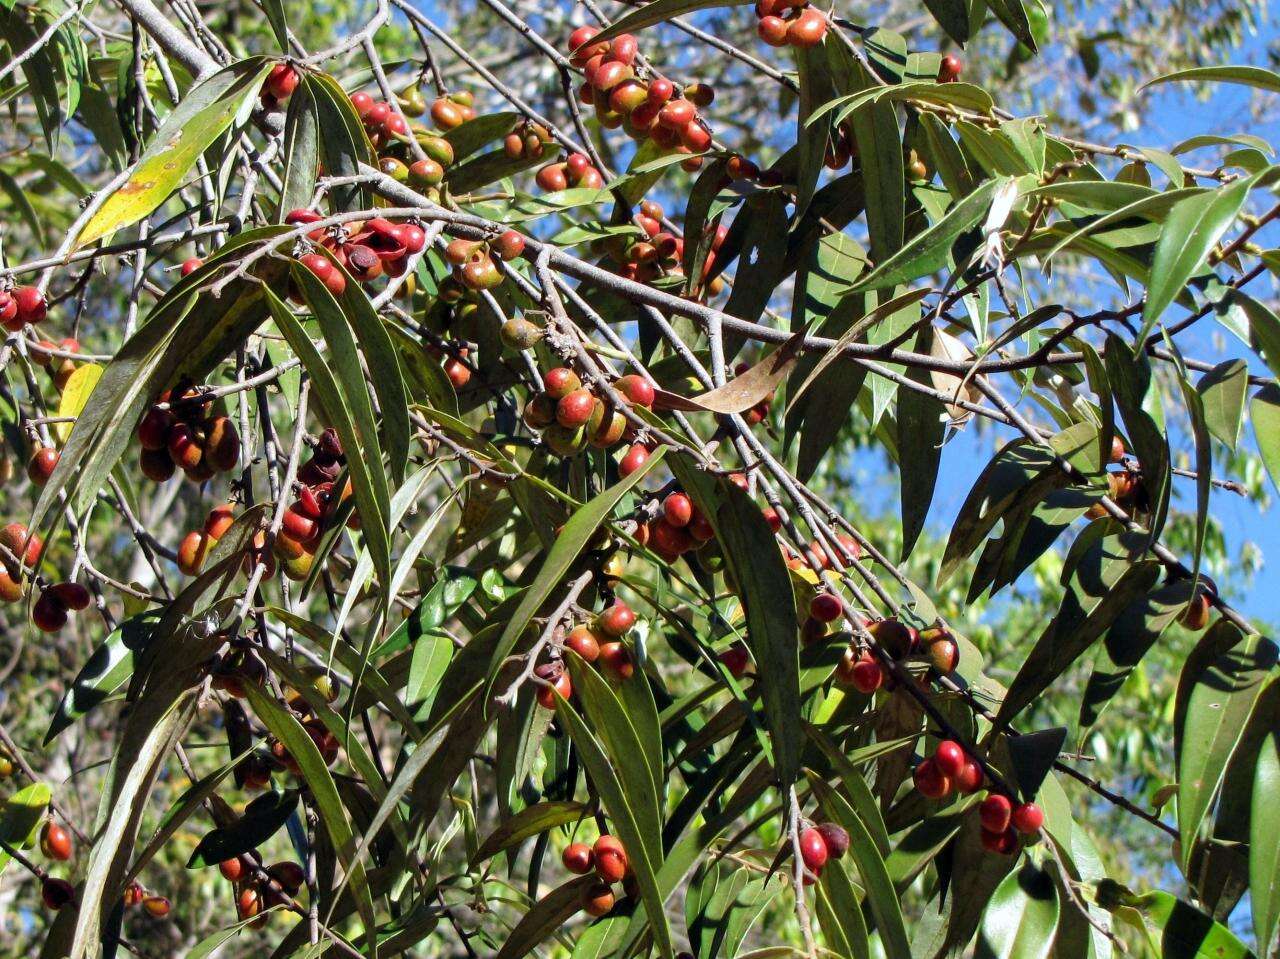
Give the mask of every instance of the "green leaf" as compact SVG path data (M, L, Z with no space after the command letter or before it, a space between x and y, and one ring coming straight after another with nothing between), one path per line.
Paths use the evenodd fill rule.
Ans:
M1098 883L1097 901L1121 920L1140 929L1146 934L1153 953L1171 959L1253 959L1254 954L1226 927L1194 907L1163 891L1135 895L1113 880L1105 879ZM1159 934L1159 943L1150 940L1151 927Z
M842 861L828 862L821 875L817 903L818 920L829 948L842 959L870 959L869 936L858 895Z
M203 836L187 863L188 869L214 865L252 850L276 834L298 807L299 790L288 790L282 793L271 792L258 796L249 803L240 817L228 826L216 828Z
M327 174L332 177L359 176L359 164L375 162L373 150L361 121L356 113L346 92L332 77L322 74L305 73L303 80L316 104L319 135L318 142L320 158ZM372 195L367 185L357 183L338 187L329 193L331 207L335 212L353 209L368 209L374 205Z
M902 531L901 559L906 560L923 530L937 480L945 430L945 406L935 398L917 390L904 389L899 391L897 408L898 450ZM915 347L918 352L930 354L933 335L932 326L925 326L917 337ZM931 388L928 371L912 368L907 371L911 379Z
M512 111L482 114L444 133L443 137L453 147L455 164L471 155L487 144L504 137L512 131L520 118L520 114Z
M1197 502L1193 547L1193 571L1199 572L1208 520L1208 508L1211 489L1212 463L1211 443L1202 396L1191 384L1185 374L1180 371L1178 379L1191 423L1195 451Z
M84 226L77 238L76 247L83 247L147 216L181 185L201 156L257 98L261 81L271 65L266 58L255 57L230 65L197 84L166 118L154 135L151 143L134 165L128 179L121 184Z
M663 449L659 448L642 467L612 487L608 488L577 510L564 526L552 545L536 577L525 593L520 604L507 623L490 660L490 676L494 675L534 616L554 590L562 584L566 573L598 529L609 517L623 496L644 478L663 456Z
M1272 729L1266 739L1258 755L1252 794L1249 842L1249 881L1252 913L1258 955L1270 956L1280 910L1280 804L1275 801L1280 792L1280 731Z
M1212 804L1231 758L1276 661L1276 647L1271 641L1257 636L1248 636L1236 648L1225 651L1205 667L1195 670L1190 663L1179 681L1179 701L1185 702L1185 709L1175 730L1175 748L1178 766L1178 822L1182 846L1182 864L1185 872L1196 847L1201 825Z
M316 103L310 85L303 82L295 90L289 101L286 115L282 149L284 155L283 190L276 218L282 222L285 216L294 209L309 207L316 184L319 154L319 121ZM263 0L270 5L278 5L281 0Z
M663 905L664 897L656 876L662 865L662 856L652 854L646 830L638 823L628 796L601 744L572 706L557 694L556 715L570 735L584 769L609 814L614 829L627 850L651 931L659 952L666 959L673 959L674 951L669 923Z
M1261 388L1253 397L1250 403L1250 416L1259 452L1274 485L1280 488L1280 385L1273 383Z
M986 0L987 7L1016 38L1033 52L1037 51L1037 44L1033 35L1026 8L1021 0Z
M11 846L27 848L34 843L38 829L43 821L52 796L51 790L46 784L37 782L20 789L7 798L0 810L0 839ZM7 852L0 850L0 874L4 870L11 858Z
M381 454L364 379L360 372L354 342L331 294L320 285L319 292L306 286L310 271L299 270L297 275L309 299L323 305L316 318L321 320L340 371L335 374L292 312L271 290L266 291L267 303L276 324L312 379L315 395L328 421L338 433L344 449L348 451L347 462L362 530L381 583L390 583L389 496L381 462Z
M968 4L962 0L925 0L926 7L950 39L961 45L969 40L971 33Z
M288 36L287 20L282 0L261 0L262 6L277 42L281 52L287 55L290 51Z
M1004 181L988 180L957 204L939 221L907 242L905 246L879 265L851 288L851 292L889 287L908 282L941 270L947 265L952 246L959 236L976 225L986 214L995 191Z
M872 836L850 805L819 776L808 770L807 776L816 798L830 820L841 825L849 832L850 840L849 852L862 878L866 894L887 959L909 959L911 951L897 893L889 876L884 860Z
M627 32L635 32L646 27L689 13L710 8L743 5L750 0L653 0L617 20L594 37L594 42L601 42Z
M270 693L252 682L245 685L246 696L258 717L272 734L280 741L297 764L314 800L316 810L340 859L349 871L347 878L355 892L357 904L366 929L373 930L377 924L367 876L362 862L354 857L355 842L345 808L329 770L315 742L289 710L277 703ZM370 942L370 956L376 959L376 945Z
M159 613L148 611L128 619L121 623L91 655L82 667L59 703L44 739L45 746L64 730L78 721L116 692L132 676L134 665L134 651L144 646L150 638L152 628L159 620Z
M1165 83L1179 81L1204 82L1219 82L1245 85L1270 92L1280 92L1280 75L1271 70L1250 66L1214 66L1185 69L1161 76L1142 85L1139 90Z
M1248 385L1248 368L1244 360L1229 360L1221 363L1202 376L1196 387L1202 398L1206 425L1211 433L1229 447L1235 449L1239 437Z
M509 933L496 955L496 959L521 959L551 938L576 914L582 910L581 897L584 889L596 881L595 876L584 876L573 879L553 890L531 907Z
M588 812L588 806L578 802L563 800L541 802L527 807L499 824L489 835L469 859L473 866L489 859L503 851L515 847L527 839L554 828L581 820Z
M1151 329L1187 283L1200 269L1210 252L1238 216L1257 176L1235 181L1212 191L1180 200L1166 218L1154 251L1148 287L1137 344L1141 346Z
M801 741L798 624L790 579L776 544L776 538L753 500L733 483L712 477L683 455L672 456L671 469L712 526L744 606L747 631L746 640L757 668L773 754L772 761L781 783L792 783L798 775Z
M1046 959L1051 953L1060 910L1056 884L1050 875L1028 860L1018 871L1007 876L996 890L985 912L975 955L979 959Z

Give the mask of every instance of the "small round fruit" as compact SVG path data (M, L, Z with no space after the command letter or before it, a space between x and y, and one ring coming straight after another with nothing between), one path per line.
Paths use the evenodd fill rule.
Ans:
M958 667L959 657L959 647L948 631L944 629L928 630L921 634L921 639L925 644L926 655L931 666L939 672L945 674L953 672Z
M823 592L814 596L810 603L809 615L823 623L832 623L839 619L843 613L843 602L837 594Z
M598 659L600 652L600 645L596 636L588 626L579 624L566 637L564 643L565 647L571 650L586 662L594 662Z
M203 449L204 458L210 467L218 472L227 472L235 468L239 459L241 445L238 429L228 416L218 416L209 423Z
M596 617L595 626L602 634L615 638L619 638L625 635L634 625L636 621L635 613L628 604L619 600L603 611Z
M183 470L191 470L200 465L203 459L203 439L189 423L177 422L170 428L167 439L167 450L174 463Z
M41 887L41 897L44 904L48 909L56 911L75 901L75 890L69 881L60 878L46 877L43 881Z
M459 105L445 98L440 98L433 102L430 109L431 120L439 129L447 131L455 128L466 122L463 110Z
M234 507L230 504L223 504L213 508L206 519L204 526L204 531L215 540L221 538L234 522Z
M588 422L597 403L595 396L588 390L584 388L578 388L567 394L558 401L556 411L556 420L562 426L569 429L574 429L584 425Z
M571 393L581 388L581 381L576 373L565 367L556 367L546 372L543 376L545 393L557 401L562 399Z
M959 79L963 70L963 61L957 56L953 54L947 54L941 58L937 79L942 83L953 82Z
M654 77L648 84L647 96L650 103L658 105L664 104L671 99L674 93L674 84L668 79L664 77Z
M1037 833L1042 827L1044 820L1044 814L1040 807L1034 803L1025 803L1014 807L1011 816L1011 825L1016 831L1025 835Z
M583 887L581 894L581 902L583 911L594 917L601 917L607 915L612 909L615 903L615 897L609 885L604 882L596 882Z
M584 843L571 843L564 851L562 855L563 864L570 872L580 875L584 875L592 871L594 867L594 859L592 848Z
M685 99L681 98L668 101L657 115L659 124L669 130L680 131L696 118L697 110L693 103Z
M219 870L222 876L229 881L236 882L240 880L246 876L249 870L243 856L235 856L219 863Z
M592 849L595 870L598 877L606 883L620 882L629 873L629 860L624 846L616 837L607 834L598 838Z
M868 627L868 631L882 648L894 658L899 659L909 654L915 645L917 637L916 630L896 619L885 619L873 623Z
M153 918L163 918L169 915L171 908L171 902L167 897L155 895L150 895L143 898L141 905L146 912Z
M181 264L180 271L180 276L185 277L196 271L202 266L204 261L198 257L193 257L186 260Z
M91 596L87 587L75 582L61 582L51 586L45 591L53 600L69 610L81 611L87 608L91 601Z
M38 563L43 550L43 541L38 535L30 534L26 526L17 522L6 525L0 531L0 543L17 557L21 558L24 565L30 567L35 567Z
M9 603L15 602L22 598L23 592L21 585L4 568L0 566L0 602Z
M781 47L786 45L788 41L788 23L780 17L770 15L762 17L757 21L757 34L764 43L774 47Z
M636 374L628 374L619 378L614 385L615 389L633 405L645 408L651 408L655 399L655 390L653 384L648 379Z
M196 576L200 571L206 558L216 541L201 529L187 534L182 541L177 552L177 564L180 570L185 576Z
M35 451L28 464L27 473L31 482L37 486L43 487L50 479L58 463L60 456L59 451L52 447L42 446Z
M29 286L15 287L10 293L17 308L17 321L23 325L39 323L47 316L47 302L45 296L38 288Z
M618 469L620 476L625 477L630 475L643 467L650 457L650 451L644 446L638 443L630 446L619 462Z
M962 769L967 758L963 748L953 740L942 740L934 751L934 761L941 772L949 778L957 776Z
M826 845L827 851L832 859L841 859L848 849L850 842L849 834L843 827L835 823L827 822L819 824L815 827L822 837Z
M980 821L984 830L993 833L1002 833L1010 827L1012 812L1012 805L1008 797L998 793L990 793L979 805L978 809Z
M145 449L140 454L139 463L142 474L153 482L162 483L170 479L176 471L176 465L166 449L153 450Z
M599 664L610 674L618 680L626 680L631 678L634 673L634 665L629 652L623 643L615 641L600 644Z
M693 518L694 508L692 501L684 492L676 491L668 495L662 503L663 517L669 525L679 528L688 526Z
M40 839L40 847L42 852L47 858L58 861L66 861L70 859L72 854L72 839L69 831L51 820L46 822L42 829Z
M287 64L277 64L270 72L265 83L266 90L278 100L284 100L290 97L299 84L301 77L295 69Z
M730 647L719 654L718 659L734 679L741 679L746 673L751 661L748 649L742 641L736 641Z
M790 22L787 28L787 41L793 46L802 47L812 47L821 42L826 33L828 24L826 18L816 7L807 6L796 19Z
M913 773L913 780L918 791L928 799L942 799L951 792L951 779L941 771L934 760L926 759L917 766Z
M506 230L495 239L491 245L492 252L504 261L511 261L519 258L523 255L526 244L524 236L515 230Z
M824 867L829 857L829 851L825 840L821 832L817 828L810 827L801 831L799 838L800 851L805 867L814 872L818 872Z
M146 450L162 450L166 447L168 433L174 422L173 412L152 406L147 412L139 423L136 434L142 448Z
M1122 438L1117 434L1113 434L1110 456L1110 463L1117 464L1122 462L1127 452L1125 444Z
M984 780L984 775L981 767L973 758L967 758L960 771L954 778L954 782L957 792L964 795L974 794L982 787Z
M54 597L46 590L32 607L31 619L33 624L42 632L51 633L56 632L65 626L68 618L67 609Z
M981 831L981 842L984 848L989 851L1003 855L1010 855L1017 848L1017 835L1012 829L1006 829L1000 832L990 831L984 828Z
M565 427L557 423L553 423L543 431L542 438L550 450L558 456L567 458L576 455L585 448L587 439L584 427L571 428Z
M267 870L268 874L288 893L292 895L298 892L305 881L305 874L300 864L290 860L285 860L271 865Z

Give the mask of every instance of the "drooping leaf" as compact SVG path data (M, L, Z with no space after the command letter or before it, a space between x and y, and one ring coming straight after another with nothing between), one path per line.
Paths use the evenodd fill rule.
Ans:
M1257 758L1251 805L1251 823L1249 837L1249 883L1254 930L1259 954L1269 956L1280 912L1280 805L1275 802L1280 786L1280 730L1273 729L1266 738Z
M1059 904L1056 886L1051 875L1027 860L1021 868L1004 879L988 904L981 928L975 955L984 959L1046 959L1051 954L1059 915Z
M187 863L189 869L213 865L250 851L265 842L279 830L296 809L299 796L298 790L289 790L282 793L270 792L258 796L247 805L242 816L226 827L218 827L203 836Z

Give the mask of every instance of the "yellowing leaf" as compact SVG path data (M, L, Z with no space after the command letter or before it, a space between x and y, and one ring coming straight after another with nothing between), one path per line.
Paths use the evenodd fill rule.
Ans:
M103 369L100 365L90 363L81 366L72 373L62 393L57 413L58 417L78 417L102 375ZM74 426L74 422L60 422L53 425L59 444L65 443Z
M146 150L132 169L129 176L104 203L85 225L75 244L78 249L149 215L180 185L206 149L229 127L246 104L250 104L269 65L268 59L257 57L233 64L202 82L166 117Z

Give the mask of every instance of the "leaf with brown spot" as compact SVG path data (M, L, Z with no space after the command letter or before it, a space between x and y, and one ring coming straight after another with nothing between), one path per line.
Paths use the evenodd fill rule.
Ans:
M710 412L724 414L740 413L750 409L765 399L774 395L778 386L790 372L800 353L804 335L803 330L742 374L733 378L723 386L694 397L686 397L660 389L655 389L654 409L689 412Z

